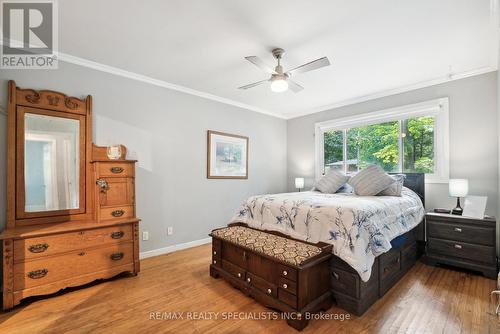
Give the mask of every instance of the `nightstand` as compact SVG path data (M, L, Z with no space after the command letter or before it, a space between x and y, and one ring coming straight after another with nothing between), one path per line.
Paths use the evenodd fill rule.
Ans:
M481 272L488 278L497 279L496 236L496 220L492 218L477 219L448 214L441 214L430 212L426 214L426 253L427 263L431 265L442 264L446 264Z

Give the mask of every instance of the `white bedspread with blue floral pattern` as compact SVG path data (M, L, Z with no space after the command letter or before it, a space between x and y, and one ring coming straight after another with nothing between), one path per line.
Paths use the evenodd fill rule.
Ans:
M358 272L363 281L367 281L371 274L371 270L375 257L391 249L390 241L417 226L423 220L424 210L421 200L416 193L404 186L401 197L385 196L357 196L351 193L326 194L314 191L253 196L246 201L237 215L233 218L231 222L243 222L256 229L278 231L295 238L314 243L322 241L333 244L333 253L342 259Z

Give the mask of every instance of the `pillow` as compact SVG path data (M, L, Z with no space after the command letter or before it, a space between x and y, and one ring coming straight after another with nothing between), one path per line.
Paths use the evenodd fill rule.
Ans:
M401 196L402 189L406 175L404 174L398 174L394 175L390 176L397 182L395 182L387 188L376 195L381 196Z
M328 174L324 175L321 179L318 180L314 187L318 191L325 193L334 193L346 183L349 177L340 172L335 170L331 170Z
M345 184L336 191L336 193L353 193L354 191L352 187L351 185L350 187L350 185L346 183L347 184Z
M348 183L353 187L356 195L365 196L372 196L376 195L391 185L396 182L393 178L384 172L382 168L376 165L370 165L352 177L350 179Z

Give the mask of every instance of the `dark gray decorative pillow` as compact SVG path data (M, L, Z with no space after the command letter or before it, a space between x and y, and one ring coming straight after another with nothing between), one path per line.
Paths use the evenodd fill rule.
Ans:
M351 185L347 184L348 183L344 184L341 188L336 191L336 193L353 193L354 191L352 187Z
M323 193L334 193L340 188L348 181L349 177L338 171L332 169L328 174L324 175L321 179L318 180L314 187L314 189Z
M395 175L391 175L391 177L397 182L395 182L387 188L382 191L377 195L380 196L401 196L402 189L406 175L404 174L397 174Z
M354 176L350 178L348 182L354 189L355 195L366 196L372 196L376 195L391 185L396 182L393 178L384 172L382 168L376 165L370 165L359 172Z

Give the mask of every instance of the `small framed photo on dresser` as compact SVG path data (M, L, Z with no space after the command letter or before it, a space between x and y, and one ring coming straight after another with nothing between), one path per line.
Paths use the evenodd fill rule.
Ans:
M462 215L462 216L467 217L480 219L484 219L485 210L487 202L487 196L467 196L465 199L464 209Z
M212 179L248 179L248 150L249 138L244 136L237 135L214 131L209 130L207 133L207 178Z

